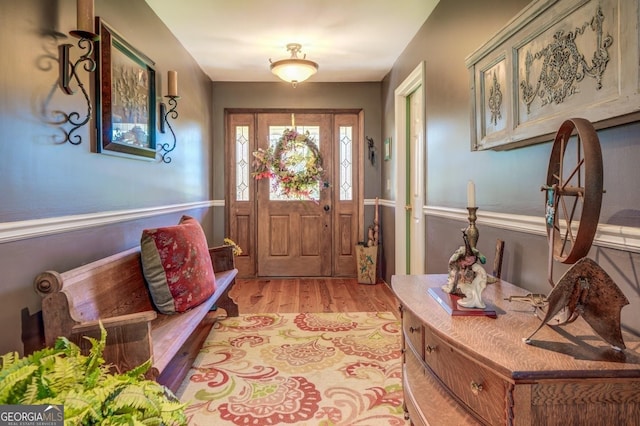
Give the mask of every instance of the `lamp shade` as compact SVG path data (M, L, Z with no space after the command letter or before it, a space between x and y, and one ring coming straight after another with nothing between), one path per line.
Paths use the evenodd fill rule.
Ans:
M318 66L315 62L304 59L283 59L275 62L271 64L271 71L282 80L292 83L295 82L302 82L306 80L317 72Z
M272 73L284 81L291 83L295 86L296 84L306 80L317 72L318 68L318 64L310 60L303 58L298 58L296 54L300 51L301 45L292 43L287 45L287 49L291 52L291 58L279 60L272 62L270 66Z

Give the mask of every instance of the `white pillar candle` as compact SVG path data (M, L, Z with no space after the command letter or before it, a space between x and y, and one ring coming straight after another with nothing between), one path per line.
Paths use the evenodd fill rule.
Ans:
M83 31L93 33L95 32L94 25L94 0L77 0L77 29Z
M178 96L178 88L177 75L177 71L168 71L168 95L171 96Z
M467 187L467 206L470 207L476 207L475 189L475 185L473 181L469 179Z

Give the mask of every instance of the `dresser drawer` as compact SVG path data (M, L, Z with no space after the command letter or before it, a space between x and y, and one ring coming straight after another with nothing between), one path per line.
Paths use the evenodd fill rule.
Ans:
M420 358L424 358L423 347L424 349L423 330L423 324L410 310L404 310L402 316L403 329L405 337L405 339L409 341L414 351L418 354Z
M412 360L403 366L403 389L405 410L405 419L407 416L413 426L429 426L429 424L421 410L422 407L414 395L414 389L422 390L420 386L424 381L423 377L424 373L419 370L416 366L416 360ZM414 381L417 382L418 387L415 387L416 383L410 383L409 381L412 377L418 379Z
M493 425L508 424L506 417L507 410L506 403L509 386L508 382L489 369L459 353L432 332L429 328L425 327L424 332L425 337L424 358L427 365L448 388L454 394L468 407L488 423Z
M425 368L423 361L418 359L413 352L409 351L405 356L405 363L403 367L403 380L405 403L411 422L415 426L435 426L439 425L472 426L480 426L479 422L451 397L450 393L440 385L429 370Z

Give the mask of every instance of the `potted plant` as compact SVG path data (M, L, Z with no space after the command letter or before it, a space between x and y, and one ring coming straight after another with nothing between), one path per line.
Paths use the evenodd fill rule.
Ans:
M242 250L232 239L228 238L224 238L222 243L226 246L230 246L232 247L233 255L235 256L239 256L241 255L243 251Z
M53 348L45 348L21 359L16 351L0 356L0 404L11 405L63 405L65 425L106 425L129 424L178 425L186 424L185 407L168 389L154 381L145 379L144 374L151 366L150 360L136 368L125 373L112 373L102 356L106 340L106 332L103 327L100 340L87 337L92 347L88 355L83 355L79 347L63 337L58 338Z

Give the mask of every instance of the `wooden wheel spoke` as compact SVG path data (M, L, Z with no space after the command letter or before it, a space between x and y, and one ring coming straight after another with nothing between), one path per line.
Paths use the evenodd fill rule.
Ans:
M570 230L569 234L572 244L576 241L576 238L573 233L571 226L574 220L578 203L578 197L575 197L573 203L569 219L568 229Z
M569 216L566 215L568 211L565 200L565 196L561 198L563 219L565 223L566 229L564 233L561 237L562 243L561 253L565 253L565 250L567 246L567 242L571 242L571 246L569 249L574 245L575 241L575 237L573 233L571 225L573 221L573 217L575 213L575 205L576 205L575 201L573 207Z
M581 159L577 165L573 170L566 180L562 185L563 190L570 181L571 181L574 176L578 173L578 187L580 186L581 182L581 177L582 173L579 173L581 167L584 163L584 159Z

